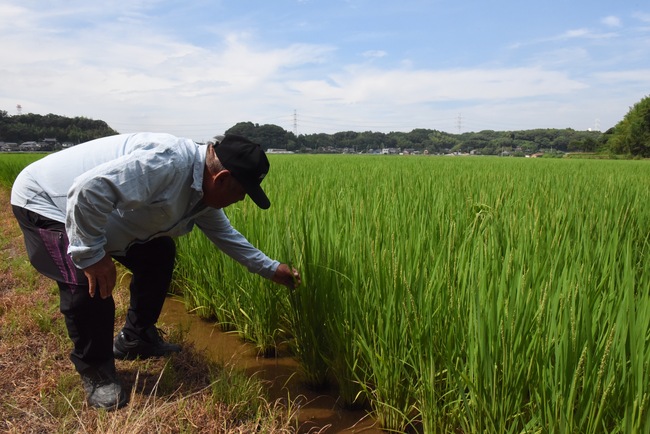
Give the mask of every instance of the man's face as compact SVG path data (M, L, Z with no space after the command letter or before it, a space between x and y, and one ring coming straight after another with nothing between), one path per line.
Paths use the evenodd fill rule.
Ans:
M239 182L231 175L229 171L225 170L207 180L204 180L203 197L203 202L207 205L214 208L223 208L240 201L245 198L246 192Z

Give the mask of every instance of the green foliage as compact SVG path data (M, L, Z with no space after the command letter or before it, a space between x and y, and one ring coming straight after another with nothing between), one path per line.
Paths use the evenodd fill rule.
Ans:
M274 205L270 211L259 210L248 200L226 210L234 226L269 255L293 263L302 272L303 285L294 293L276 285L267 285L209 245L200 250L192 240L196 232L179 240L179 277L195 279L190 298L233 324L261 333L261 329L243 323L256 318L279 318L278 324L264 323L268 337L292 340L307 381L320 380L325 374L333 376L345 405L367 401L382 428L401 433L419 424L426 433L449 432L517 433L526 432L649 432L650 308L647 228L650 222L647 161L466 158L386 158L379 156L274 155L266 188ZM536 135L516 134L510 140L532 141ZM499 132L485 132L486 141L499 139ZM292 309L282 316L276 310Z
M614 128L612 134L608 136L607 144L611 152L615 154L623 154L637 157L650 158L650 96L647 96L632 107L623 119Z
M27 141L38 141L47 138L56 138L59 143L69 142L75 144L110 135L118 134L111 128L103 121L80 117L70 118L53 114L41 115L31 113L13 116L9 116L6 111L0 111L0 141L20 143Z

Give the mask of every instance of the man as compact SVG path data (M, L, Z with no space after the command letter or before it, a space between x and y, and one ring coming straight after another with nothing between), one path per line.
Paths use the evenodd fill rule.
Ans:
M23 232L30 262L39 272L57 281L60 294L60 309L64 316L69 336L74 345L70 358L81 377L90 406L111 409L126 405L128 398L116 376L114 359L128 359L164 356L180 351L180 346L164 341L155 325L159 317L172 277L176 250L172 238L190 232L195 224L223 251L253 272L273 281L291 287L301 283L298 271L270 258L253 246L232 227L222 209L249 196L260 208L267 209L270 203L260 184L269 169L269 161L260 146L240 136L228 135L213 145L199 145L190 140L165 134L139 133L101 138L49 155L25 168L16 179L12 189L11 201L14 213ZM124 326L113 340L115 306L111 294L116 282L115 259L132 272L129 307Z

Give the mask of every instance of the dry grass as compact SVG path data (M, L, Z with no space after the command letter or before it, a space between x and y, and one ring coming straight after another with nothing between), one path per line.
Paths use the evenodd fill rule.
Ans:
M87 407L79 378L68 358L70 347L62 316L58 310L58 291L54 283L34 272L26 259L21 234L11 214L7 191L1 191L0 198L5 205L0 212L0 330L0 431L11 433L204 433L288 433L297 432L295 413L297 408L267 401L262 384L231 368L211 362L189 344L178 330L168 330L170 339L183 344L183 352L168 359L117 362L117 369L123 383L131 392L131 401L123 410L112 412L100 411ZM114 293L119 315L123 315L128 297L127 278Z

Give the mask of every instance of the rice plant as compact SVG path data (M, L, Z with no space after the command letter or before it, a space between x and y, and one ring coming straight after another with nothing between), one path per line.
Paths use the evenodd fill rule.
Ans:
M270 255L293 263L303 272L304 284L296 293L266 285L209 254L220 268L203 286L209 293L189 295L203 304L209 299L215 316L240 329L253 329L248 320L265 324L254 332L276 339L292 338L307 381L316 385L331 379L339 385L344 405L367 402L384 428L400 432L412 426L425 432L649 432L650 304L648 264L650 211L647 206L650 168L645 161L584 161L475 158L332 156L272 156L273 169L265 184L274 205L269 211L258 211L248 202L228 212L234 224ZM210 266L195 264L187 267L186 277L204 273Z
M25 153L5 153L0 155L0 186L6 188L10 189L16 177L25 166L45 156L47 154Z

